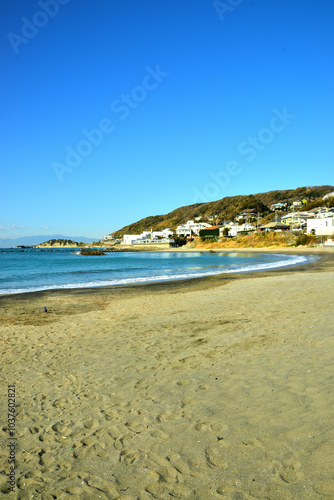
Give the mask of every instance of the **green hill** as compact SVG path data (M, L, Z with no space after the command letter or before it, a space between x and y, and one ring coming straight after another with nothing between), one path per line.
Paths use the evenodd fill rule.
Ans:
M334 190L333 186L326 185L324 186L301 187L296 189L271 191L252 195L242 195L230 197L226 197L216 201L191 205L178 208L165 215L161 215L151 216L144 218L139 221L126 226L112 233L115 238L119 238L124 234L140 234L146 230L161 230L168 227L175 228L179 225L200 216L204 219L208 217L216 216L215 222L219 222L222 220L231 220L242 211L248 209L254 209L259 213L265 215L269 210L269 206L276 203L285 202L291 203L298 200L307 200L307 205L303 209L323 203L321 198L326 194Z
M78 247L79 245L80 244L72 240L64 239L51 239L47 241L42 243L35 246L35 248L52 247L62 248L63 247Z

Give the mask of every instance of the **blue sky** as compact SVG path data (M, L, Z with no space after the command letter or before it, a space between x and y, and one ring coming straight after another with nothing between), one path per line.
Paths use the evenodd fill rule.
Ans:
M180 206L238 195L311 185L333 184L333 61L334 33L332 27L334 4L327 0L270 0L182 0L95 0L62 0L16 1L5 0L2 6L0 50L3 74L1 98L2 116L0 239L37 234L60 234L99 237L146 216L166 213Z

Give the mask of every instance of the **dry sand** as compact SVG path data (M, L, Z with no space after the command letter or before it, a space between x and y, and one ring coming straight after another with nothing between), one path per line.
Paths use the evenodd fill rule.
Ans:
M334 351L333 284L334 252L326 254L317 264L269 272L219 276L200 280L112 289L53 291L0 298L1 337L1 453L0 498L8 498L8 461L7 384L15 384L17 403L16 438L17 484L11 498L30 499L162 499L283 499L334 499L334 382L333 355Z

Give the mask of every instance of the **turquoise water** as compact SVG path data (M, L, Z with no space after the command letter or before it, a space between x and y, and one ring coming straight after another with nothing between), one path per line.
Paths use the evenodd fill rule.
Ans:
M200 277L222 273L257 271L310 262L316 257L276 254L236 253L164 252L146 252L108 253L104 256L80 256L75 249L59 249L55 250L29 249L22 251L18 249L1 249L0 254L0 294L29 292L48 289L75 288L119 285Z

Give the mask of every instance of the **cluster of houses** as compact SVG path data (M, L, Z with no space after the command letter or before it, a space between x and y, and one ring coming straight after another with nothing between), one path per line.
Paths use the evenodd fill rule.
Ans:
M307 234L313 234L319 236L334 236L334 208L321 207L306 211L298 211L303 205L302 201L297 201L292 203L292 211L281 217L276 216L277 211L287 211L287 203L276 203L269 208L275 212L275 220L265 224L259 224L259 216L255 210L251 209L245 210L235 217L235 221L225 221L219 225L215 224L217 216L206 217L205 219L211 223L202 221L202 217L198 217L194 220L189 220L185 223L180 225L173 231L169 228L159 231L145 231L138 235L124 235L122 239L116 242L126 245L161 243L172 243L174 237L185 238L191 238L197 236L210 239L211 238L217 239L223 236L232 237L252 231L273 231L278 232L296 230L306 231ZM106 235L100 242L112 241L112 235ZM334 197L334 193L330 193L323 198Z
M325 208L318 208L307 212L297 212L293 211L279 218L275 217L274 221L262 225L254 223L246 222L239 224L235 223L240 219L244 220L245 213L237 217L236 222L229 221L220 226L212 226L204 228L199 234L202 237L220 237L226 235L233 237L239 233L243 233L251 231L273 231L277 232L299 230L304 231L308 234L313 234L319 236L334 236L334 208L329 209Z
M317 208L306 212L304 211L297 212L293 211L266 224L260 225L255 211L251 210L247 210L238 215L234 221L225 221L220 225L211 225L207 223L190 220L176 228L176 234L180 237L187 237L198 236L210 238L226 236L234 237L241 233L253 231L276 231L303 230L310 234L326 236L334 236L334 208Z
M145 244L155 242L163 243L170 242L170 239L175 233L168 228L161 231L145 231L139 235L124 235L122 240L122 244L127 245L132 245L137 243Z

